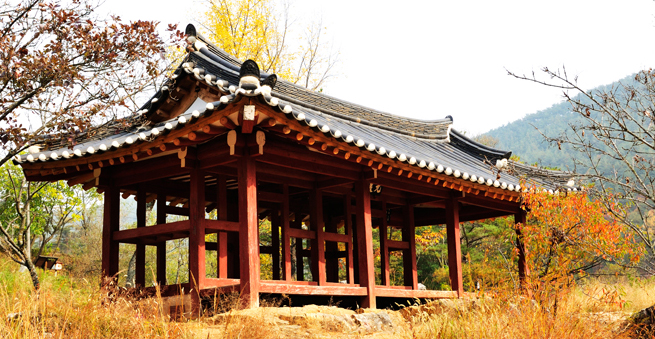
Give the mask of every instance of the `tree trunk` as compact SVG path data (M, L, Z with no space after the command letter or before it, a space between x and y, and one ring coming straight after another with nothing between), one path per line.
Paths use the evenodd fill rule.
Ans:
M37 292L40 288L40 281L33 262L31 252L32 248L31 243L31 209L30 211L31 203L31 199L27 199L25 203L25 215L27 228L26 235L24 255L25 257L25 264L30 274L35 289ZM30 191L30 186L32 185L28 184L28 194Z
M136 256L136 251L135 251L132 256L129 262L128 267L126 279L125 287L135 287L135 276Z
M25 264L30 274L32 281L34 287L36 291L39 291L40 287L40 281L35 267L31 260L26 260Z

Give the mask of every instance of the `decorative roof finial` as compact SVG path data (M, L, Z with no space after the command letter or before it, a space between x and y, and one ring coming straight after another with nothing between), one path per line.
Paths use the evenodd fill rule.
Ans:
M271 74L262 81L261 86L262 92L266 95L271 95L271 91L275 86L277 81L277 77L275 74Z
M253 90L257 89L260 85L260 71L258 66L256 62L248 58L242 65L240 69L240 78L239 87L248 90Z
M192 45L196 42L197 38L196 39L197 33L195 26L191 24L186 25L185 34L187 37L187 42Z

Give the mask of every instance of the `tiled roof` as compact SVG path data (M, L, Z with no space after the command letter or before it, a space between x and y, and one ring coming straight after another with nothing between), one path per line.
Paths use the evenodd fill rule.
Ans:
M130 121L131 125L124 123L116 125L121 126L101 136L82 140L71 149L65 147L17 157L17 162L56 161L73 157L81 157L101 152L108 152L137 143L149 142L159 136L208 116L245 96L254 98L293 119L341 143L358 147L364 152L456 178L511 191L520 191L521 176L534 177L534 182L552 190L565 186L570 177L570 173L549 171L541 172L536 168L507 161L512 152L496 150L482 145L451 129L452 118L429 121L416 120L377 111L304 89L288 82L280 81L270 94L259 89L249 91L239 87L239 62L214 46L203 41L202 36L189 40L194 49L174 74L173 78L144 105ZM168 96L169 87L178 79L190 76L222 92L220 101L207 104L205 109L186 112L172 119L151 125L145 122L156 110L161 101Z

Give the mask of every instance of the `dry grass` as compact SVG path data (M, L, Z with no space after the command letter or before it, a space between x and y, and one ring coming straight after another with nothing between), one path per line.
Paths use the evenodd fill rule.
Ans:
M107 294L98 288L99 283L83 280L73 280L65 275L54 276L51 272L41 272L42 287L39 293L34 292L27 272L18 272L17 265L0 259L0 337L5 338L193 338L192 332L187 328L177 323L169 322L167 317L160 315L156 300L136 301L120 298L110 302Z
M584 311L585 305L578 304L572 300L560 302L556 314L552 309L542 308L530 300L526 299L515 298L513 302L509 300L486 300L478 302L471 308L455 312L427 315L423 314L421 319L414 320L412 337L419 338L583 338L587 339L617 337L620 333L620 325L622 318L614 318L612 313L606 313L599 317Z
M448 312L423 312L412 317L413 329L409 338L577 338L585 339L602 338L630 338L635 334L628 329L626 321L631 314L655 303L655 283L651 280L636 280L620 279L609 284L596 280L588 281L568 291L563 291L557 298L557 304L552 299L540 304L530 299L505 293L494 294L494 298L476 300L467 307Z
M400 312L393 313L393 329L377 333L365 333L328 326L320 320L312 321L312 316L302 323L290 321L284 312L292 312L287 308L276 308L280 304L275 301L263 302L264 307L253 310L239 310L239 296L235 294L221 296L203 319L186 322L172 322L160 312L161 300L154 299L138 301L122 297L110 302L106 293L100 290L96 281L76 280L64 275L55 278L52 273L42 273L42 289L38 294L33 292L27 272L18 272L15 264L0 260L0 338L258 338L528 338L628 338L623 321L632 313L655 303L655 282L651 280L620 280L610 283L591 281L560 295L556 306L552 303L540 305L531 299L520 297L508 292L496 294L491 298L483 298L470 302L455 302L446 307L423 307L402 317ZM335 314L351 314L333 307ZM20 314L12 319L7 318L11 314Z

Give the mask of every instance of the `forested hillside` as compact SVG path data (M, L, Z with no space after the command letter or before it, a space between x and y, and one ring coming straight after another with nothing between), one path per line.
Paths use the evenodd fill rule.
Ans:
M565 100L546 109L527 115L523 118L490 131L485 134L497 140L496 149L510 150L523 161L531 164L538 163L542 166L557 167L566 170L572 170L572 151L565 144L560 151L556 145L549 145L541 134L553 137L569 131L569 125L578 122L580 118L571 112L571 104ZM625 85L634 85L634 75L630 75L622 79L608 85L596 87L593 91L599 90L610 91L621 83ZM609 170L611 165L604 166Z

